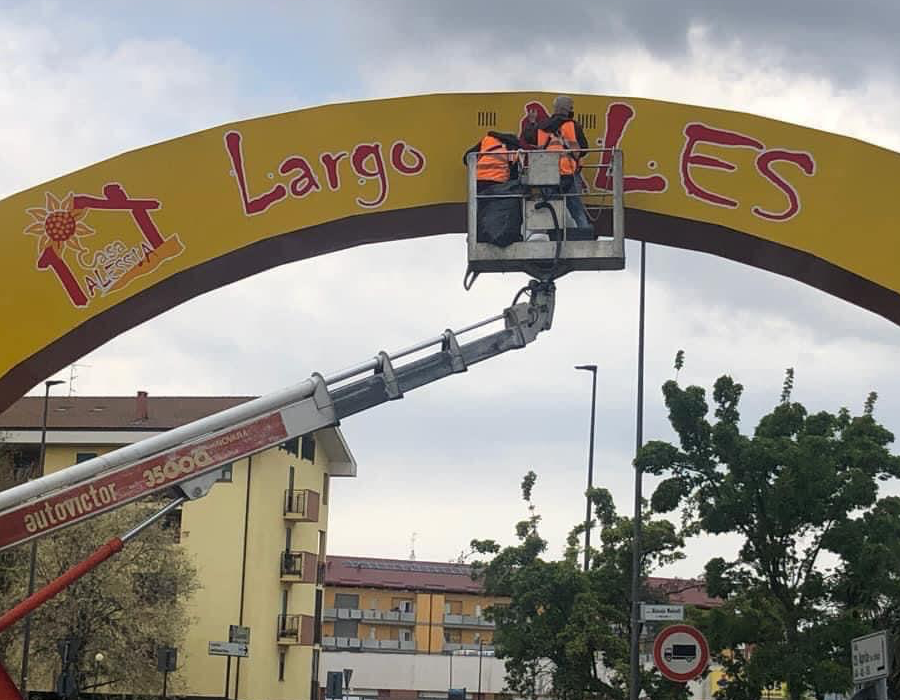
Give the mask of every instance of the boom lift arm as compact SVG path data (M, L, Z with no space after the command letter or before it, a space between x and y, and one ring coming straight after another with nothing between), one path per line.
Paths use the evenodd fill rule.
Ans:
M220 466L327 426L339 425L340 419L404 396L405 392L465 370L471 365L526 345L551 327L555 300L554 282L532 281L515 296L512 305L499 314L454 332L446 329L442 334L392 354L380 352L375 358L327 377L317 374L301 383L15 487L0 493L0 551L109 511L151 494L166 492L173 498L165 507L121 537L112 538L84 560L0 617L0 633L122 549L126 542L179 504L205 496L216 482ZM457 337L501 320L505 328L460 345ZM21 697L5 669L0 664L0 700ZM394 361L439 345L440 350L395 368ZM528 302L516 303L524 292L530 295Z
M555 291L553 283L532 281L503 313L454 332L450 331L392 354L380 352L375 358L327 377L318 374L290 388L273 393L84 462L0 492L0 550L28 541L155 493L168 492L194 500L209 491L222 465L324 427L338 425L341 419L388 401L402 398L406 392L467 369L471 365L533 342L539 332L551 328ZM458 336L502 320L505 328L465 343L459 343ZM441 349L398 367L394 361L439 345ZM516 303L523 291L531 294L528 302Z

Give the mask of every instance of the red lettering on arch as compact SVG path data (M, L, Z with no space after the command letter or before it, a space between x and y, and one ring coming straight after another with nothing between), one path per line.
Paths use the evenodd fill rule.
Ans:
M349 155L345 150L334 154L325 152L320 155L320 161L325 169L326 177L326 183L331 191L337 191L340 187L340 175L338 169L338 165L341 160Z
M291 193L294 197L303 198L311 192L318 191L321 187L309 163L305 158L298 156L292 156L285 159L279 166L279 174L286 175L294 171L298 171L301 173L291 181L289 185Z
M597 143L604 149L615 149L619 147L628 125L635 116L635 110L629 105L625 103L613 103L608 106L605 118L605 129L604 136L598 139ZM666 191L668 184L666 177L658 175L638 176L623 175L623 186L624 192L649 192L654 193ZM612 151L606 150L600 154L600 165L605 167L598 168L593 187L609 191L613 189L612 175L609 167L612 161Z
M367 200L357 196L356 201L358 205L367 208L379 207L387 198L389 186L380 143L370 144L359 144L353 149L351 160L353 170L361 179L376 179L379 185L377 196L372 200ZM372 164L373 168L367 167L367 163Z
M815 163L810 153L778 149L773 149L759 155L756 160L756 166L759 172L783 192L788 201L788 207L783 211L778 213L766 211L758 206L752 208L752 213L759 217L774 221L785 221L796 215L800 209L799 196L794 188L771 168L772 162L790 162L798 167L808 176L812 176L815 172Z
M228 131L225 136L226 147L232 164L232 168L240 191L245 214L249 216L264 212L275 203L287 197L287 190L284 185L280 183L275 185L268 191L254 198L249 195L244 166L241 143L242 137L239 131Z
M398 173L409 176L419 174L425 169L426 161L424 154L420 151L409 145L404 141L398 140L391 146L391 164ZM403 157L407 154L411 155L413 159L413 163L408 166Z
M729 147L746 147L762 151L765 147L761 142L751 137L731 131L713 128L699 122L692 122L685 126L684 133L687 138L682 151L680 168L682 183L687 194L703 201L725 207L734 208L738 206L738 201L725 196L702 188L693 179L690 167L701 167L733 171L737 168L733 163L714 157L701 154L695 154L693 148L700 143L708 143Z

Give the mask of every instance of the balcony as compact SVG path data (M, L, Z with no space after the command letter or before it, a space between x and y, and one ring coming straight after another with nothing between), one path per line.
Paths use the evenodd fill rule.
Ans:
M492 644L479 645L478 643L462 643L444 642L443 647L444 653L451 653L459 655L473 655L477 656L480 649L484 656L494 656L494 648Z
M495 628L495 623L481 616L445 613L443 619L445 627L466 627L489 628Z
M311 645L315 643L315 636L316 626L314 617L310 615L290 614L279 614L277 620L277 644L282 645Z
M323 648L345 650L357 650L361 648L361 640L356 637L329 637L327 636L322 638L322 644Z
M280 566L280 577L282 582L305 583L315 584L318 579L318 560L317 555L311 552L290 550L282 552Z
M416 652L415 640L379 640L366 638L362 639L351 637L323 637L322 647L326 649L343 650L353 650L395 653Z
M366 609L362 610L354 608L324 608L323 619L352 619L365 621L370 623L383 624L398 624L408 625L415 622L415 612L387 611L372 609Z
M320 500L319 493L311 490L303 489L295 490L285 490L284 494L283 509L283 515L285 520L302 522L318 522L319 518L319 508Z

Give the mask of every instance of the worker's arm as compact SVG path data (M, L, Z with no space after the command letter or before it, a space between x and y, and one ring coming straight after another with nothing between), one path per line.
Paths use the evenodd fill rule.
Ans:
M574 121L576 139L579 145L583 149L587 149L589 145L588 141L584 133L582 125L578 121Z

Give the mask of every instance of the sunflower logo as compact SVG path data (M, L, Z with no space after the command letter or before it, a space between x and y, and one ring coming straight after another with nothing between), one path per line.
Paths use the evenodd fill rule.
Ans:
M62 201L49 192L46 192L45 207L35 207L26 210L33 220L24 230L25 234L38 236L38 256L51 246L59 256L67 249L72 250L80 255L87 252L79 238L95 234L94 230L82 221L87 213L88 209L74 209L73 203L74 199L72 191Z

